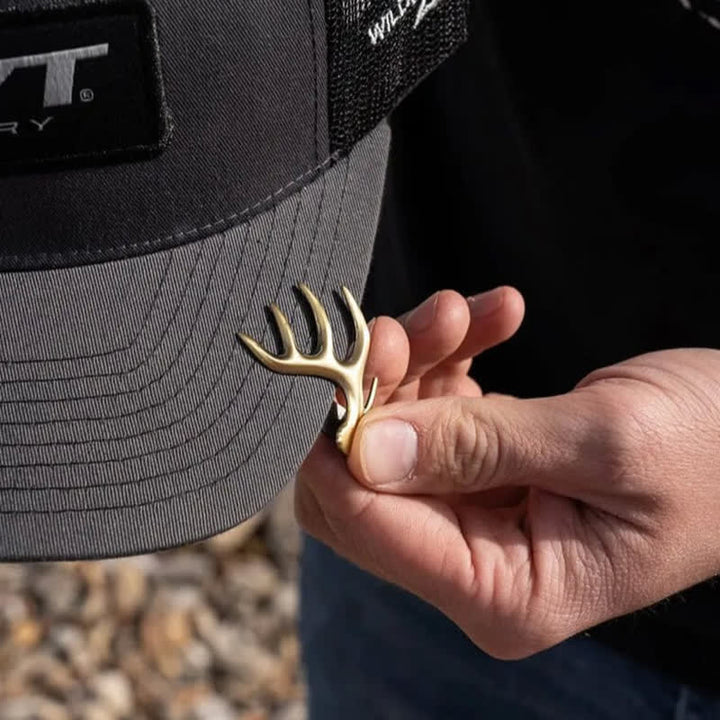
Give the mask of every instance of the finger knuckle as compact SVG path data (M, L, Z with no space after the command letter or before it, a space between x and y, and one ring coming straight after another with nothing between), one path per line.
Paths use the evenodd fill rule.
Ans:
M646 472L645 467L648 463L652 463L652 449L657 447L662 438L654 437L655 433L652 422L645 408L639 408L630 403L612 402L601 407L601 419L599 425L599 447L598 460L603 463L605 481L613 486L625 486L629 484L635 484L636 480Z
M500 447L499 437L492 425L484 422L477 414L477 408L466 402L459 402L445 416L440 425L438 454L441 462L443 471L449 475L453 483L461 490L473 488L481 489L490 485L496 473L499 461Z

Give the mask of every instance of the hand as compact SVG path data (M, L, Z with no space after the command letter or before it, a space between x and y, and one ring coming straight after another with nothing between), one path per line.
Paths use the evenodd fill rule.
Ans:
M451 350L450 336L465 323L439 303L432 328L417 334L405 320L409 379L400 378L399 364L375 354L373 370L380 374L386 399L394 401L369 413L359 426L348 463L322 438L299 473L296 508L306 530L357 564L417 594L447 614L484 650L500 658L522 658L612 617L644 607L720 572L720 352L712 350L674 350L648 354L593 373L565 396L525 400L481 393L460 371L468 368L463 349L480 350L510 336L522 316L521 300L505 289L506 303L486 320L469 322L459 350ZM380 351L389 343L400 356L404 341L388 319L378 319L374 329ZM436 347L435 363L430 362L430 345ZM455 296L453 313L460 314Z

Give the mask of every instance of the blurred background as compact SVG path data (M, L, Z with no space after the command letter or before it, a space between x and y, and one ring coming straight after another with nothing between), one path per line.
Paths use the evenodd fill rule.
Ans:
M97 562L31 564L0 564L0 720L306 720L297 634L299 530L293 516L291 488L286 490L269 509L233 530L202 543L158 554Z

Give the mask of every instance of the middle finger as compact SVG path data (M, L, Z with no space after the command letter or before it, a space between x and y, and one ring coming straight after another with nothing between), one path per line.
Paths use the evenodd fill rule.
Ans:
M399 321L406 331L409 342L410 356L406 375L400 386L393 396L393 400L404 400L417 398L422 378L434 368L456 352L465 339L470 323L470 312L467 302L463 296L453 290L443 290L436 293L411 312L400 317Z

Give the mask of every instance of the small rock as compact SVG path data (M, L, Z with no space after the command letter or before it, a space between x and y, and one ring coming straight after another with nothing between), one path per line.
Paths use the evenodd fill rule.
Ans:
M205 599L203 588L198 585L192 584L181 584L179 585L163 585L157 594L156 599L156 604L161 604L178 611L190 611L194 608L205 603Z
M89 561L85 562L79 562L75 563L71 566L78 575L80 576L87 586L91 588L104 587L106 583L106 578L107 572L105 563L96 561Z
M15 593L21 591L25 584L27 575L25 566L17 563L0 563L0 593Z
M134 698L132 688L127 678L123 673L116 671L107 671L93 678L90 684L90 688L97 698L107 709L113 717L128 718L132 716L134 707Z
M200 637L212 646L214 646L215 639L218 632L219 621L215 612L207 605L202 604L192 609L191 614L195 630Z
M154 575L158 581L176 584L201 585L213 576L213 558L205 554L183 550L166 554L156 568Z
M299 665L301 658L301 653L300 644L296 634L291 634L282 638L279 644L279 655L288 667L296 667Z
M233 658L224 657L224 669L228 675L227 683L223 686L224 695L239 703L247 704L254 700L284 701L292 696L294 681L293 672L289 672L280 658L257 644L244 644L237 647Z
M132 561L125 560L119 562L114 568L112 580L112 594L114 605L122 619L128 619L134 617L139 611L145 602L148 590L148 586L146 576L140 564Z
M184 655L184 675L193 678L199 678L208 674L211 669L213 662L213 657L211 652L205 644L197 640L190 643L185 650Z
M43 612L43 616L56 620L71 616L78 610L82 592L81 582L75 573L71 572L67 566L63 564L44 566L31 576L32 590Z
M23 621L31 614L26 599L15 594L5 593L0 593L0 622L4 622L10 625Z
M204 683L196 683L180 687L175 691L166 707L167 712L165 714L169 720L187 720L193 717L193 713L195 708L213 695L213 691L211 687Z
M107 614L108 605L107 588L107 572L103 563L95 561L96 562L79 562L74 564L72 568L76 574L81 580L85 591L85 595L80 612L80 617L84 623L89 624L94 622Z
M279 636L287 624L271 605L269 607L257 608L251 608L249 612L244 612L240 616L243 621L247 626L252 628L255 635L262 644L266 646L274 646Z
M82 704L77 713L79 720L116 720L116 719L112 712L106 706L99 702L91 702Z
M231 674L244 670L252 660L254 649L258 647L252 631L248 628L228 623L218 623L208 634L206 639L214 654L214 659L220 669ZM251 658L246 657L250 654Z
M39 696L27 696L4 702L0 702L0 717L4 720L70 720L70 713L60 704Z
M87 635L87 647L89 652L97 665L101 665L111 661L112 650L112 646L116 631L116 626L112 619L107 618L100 621L88 630Z
M17 647L25 650L33 648L40 642L43 632L41 625L33 619L27 618L15 623L11 626L10 635L11 642Z
M149 660L139 651L127 653L119 659L120 667L131 681L133 686L136 703L146 711L151 710L157 706L161 707L167 704L169 700L175 697L177 690L175 686L155 671L149 664ZM153 718L157 714L149 713Z
M234 565L227 572L225 580L228 591L232 593L241 600L256 602L270 598L279 585L279 579L277 571L269 561L260 557L251 557Z
M237 720L269 720L269 715L267 711L263 709L258 708L245 711L238 716Z
M86 624L90 624L107 615L108 605L108 600L106 590L104 586L92 585L89 589L86 595L79 614L80 619Z
M245 546L249 539L255 534L265 518L265 512L260 512L250 518L234 528L213 537L206 541L207 544L213 553L220 555L226 555L231 554Z
M299 605L299 598L298 589L294 583L284 582L278 589L273 599L273 608L286 623L295 623L298 615Z
M142 646L146 654L154 663L163 676L167 678L176 678L181 675L183 668L181 651L188 645L192 638L192 628L189 614L185 611L158 605L144 616L141 627L141 634Z
M233 707L224 699L218 695L212 695L201 700L194 706L188 720L236 720L237 714Z
M62 696L70 692L75 684L75 679L71 670L67 665L51 655L40 651L36 651L20 657L16 663L11 666L4 676L3 694L8 697L19 697L26 694L31 686L40 691Z
M92 654L87 645L84 634L75 626L68 624L52 626L49 633L50 641L59 652L61 658L67 660L74 670L83 678L88 677L94 673L96 665Z
M300 701L296 701L278 710L272 717L272 720L307 720L307 711L304 703Z

